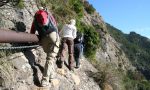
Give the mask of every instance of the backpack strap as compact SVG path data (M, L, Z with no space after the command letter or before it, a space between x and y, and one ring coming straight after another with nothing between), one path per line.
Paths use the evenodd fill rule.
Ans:
M48 17L50 26L54 28L52 29L55 29L56 32L58 32L58 28L57 27L56 22L52 14L50 13L48 13Z

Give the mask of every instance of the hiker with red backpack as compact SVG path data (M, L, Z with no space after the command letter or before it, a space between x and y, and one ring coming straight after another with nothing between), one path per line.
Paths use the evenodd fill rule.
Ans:
M54 61L59 50L59 42L60 42L59 38L58 31L55 19L54 18L51 13L49 13L45 10L43 9L38 10L35 14L34 17L34 18L31 29L30 33L35 34L36 31L38 31L40 43L43 48L44 52L47 54L45 66L43 76L41 82L41 86L48 86L49 84L49 80L53 79L54 78L53 74L54 76Z
M59 67L62 68L65 58L65 53L66 55L65 51L66 53L67 49L68 48L69 59L68 62L69 66L68 64L69 68L69 70L73 71L74 66L73 68L74 56L74 39L76 38L76 34L77 30L75 25L76 23L77 22L73 19L71 19L70 22L70 24L68 24L64 25L61 31L60 30L60 35L62 39L61 45L62 44L60 49L60 53L61 53L60 57L61 63L60 61Z

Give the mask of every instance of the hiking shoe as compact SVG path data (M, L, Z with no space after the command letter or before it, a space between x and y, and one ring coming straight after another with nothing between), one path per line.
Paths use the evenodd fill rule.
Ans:
M74 67L77 69L80 67L78 66Z
M58 68L62 68L63 66L63 62L59 60L57 60L56 63Z
M69 70L74 72L74 68L73 67L69 67Z
M41 84L42 87L49 86L49 81L45 80L43 80L42 79Z
M80 68L80 64L77 64L79 65L76 65L75 69L76 67L76 69Z

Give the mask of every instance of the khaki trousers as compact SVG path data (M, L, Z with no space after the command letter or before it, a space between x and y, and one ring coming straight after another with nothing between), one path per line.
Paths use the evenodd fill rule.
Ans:
M44 70L43 79L46 79L44 80L49 81L49 79L54 77L54 71L55 73L54 64L53 66L55 59L55 58L59 50L59 45L60 41L59 36L57 32L51 32L51 33L41 39L41 44L45 53L47 54L45 66Z

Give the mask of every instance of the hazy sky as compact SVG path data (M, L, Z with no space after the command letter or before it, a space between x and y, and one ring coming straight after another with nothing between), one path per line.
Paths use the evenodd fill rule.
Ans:
M88 0L93 6L96 10L98 12L99 12L102 17L103 17L104 21L119 29L125 33L127 33L127 34L131 31L135 31L137 33L150 38L150 0Z

